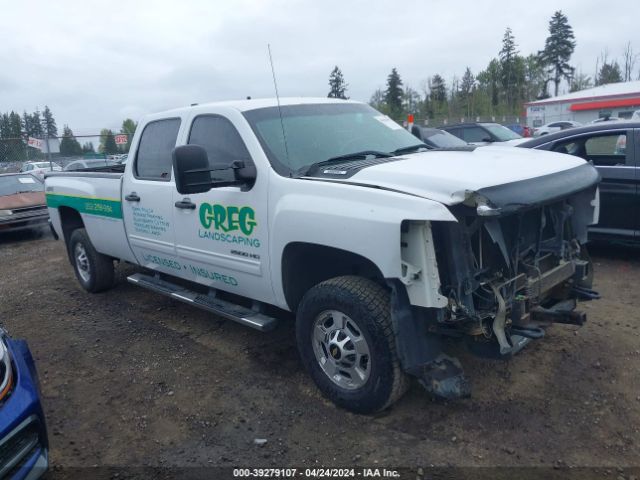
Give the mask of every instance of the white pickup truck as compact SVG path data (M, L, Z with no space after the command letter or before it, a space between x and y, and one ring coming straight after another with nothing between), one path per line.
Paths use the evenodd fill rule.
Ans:
M53 229L64 240L80 284L91 293L107 289L114 283L114 261L125 261L145 267L128 281L261 330L273 328L279 319L295 317L297 342L302 361L323 394L339 405L363 414L385 408L401 396L413 375L430 391L449 398L468 395L470 386L457 359L443 352L442 337L462 337L474 353L496 357L512 356L531 340L543 337L549 323L583 324L585 315L575 310L577 298L594 298L591 264L585 249L587 226L598 221L598 172L582 159L566 155L505 147L431 150L386 116L354 100L299 99L253 100L196 105L148 116L139 123L126 165L83 172L48 173L45 188Z

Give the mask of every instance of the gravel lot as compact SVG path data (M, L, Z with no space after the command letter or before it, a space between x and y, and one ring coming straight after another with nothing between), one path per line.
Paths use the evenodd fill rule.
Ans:
M77 283L61 242L54 241L47 233L0 235L0 320L14 337L27 338L39 369L51 446L52 477L69 467L95 465L133 466L308 466L312 465L423 466L593 466L610 478L630 478L629 469L640 465L640 251L601 248L593 252L596 269L595 287L604 299L582 305L589 317L584 328L559 325L550 328L546 337L509 362L481 360L454 346L474 386L473 398L452 403L433 399L417 384L392 409L374 417L349 414L323 399L301 366L294 343L292 322L283 322L275 331L265 335L128 284L124 278L135 270L129 266L119 266L117 288L95 296L84 292ZM262 447L253 443L256 438L268 440Z

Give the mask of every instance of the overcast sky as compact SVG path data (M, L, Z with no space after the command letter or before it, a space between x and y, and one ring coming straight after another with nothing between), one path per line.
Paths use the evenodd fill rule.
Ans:
M597 56L607 47L610 57L620 57L628 40L640 54L639 0L538 0L532 1L480 0L379 1L375 0L271 1L228 0L134 1L124 3L87 0L41 1L0 1L0 112L42 109L46 103L51 108L60 127L68 123L76 134L94 133L105 127L119 128L122 119L192 103L274 95L266 43L271 43L281 96L326 96L328 75L335 64L340 66L349 85L349 96L367 102L375 88L383 88L390 69L396 66L405 84L419 90L425 79L438 72L449 81L453 75L461 76L468 65L476 74L498 53L506 26L512 27L520 53L527 54L543 48L549 20L555 10L562 9L574 29L577 44L572 63L592 76Z

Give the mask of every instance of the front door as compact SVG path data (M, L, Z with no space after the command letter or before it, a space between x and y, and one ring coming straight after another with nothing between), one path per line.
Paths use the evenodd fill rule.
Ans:
M187 269L179 263L176 255L173 219L174 209L172 198L175 185L172 175L172 150L175 148L181 121L178 117L150 122L145 125L131 166L132 170L124 176L122 193L123 197L123 214L129 242L138 262L145 267L178 276L183 276L182 271Z
M268 174L260 171L254 183L236 186L216 187L205 193L185 196L173 190L176 248L179 261L186 266L187 279L215 288L260 300L269 300L273 295L269 279L267 204ZM254 163L250 152L233 122L225 115L205 114L192 117L185 143L202 145L207 152L210 164L218 167L240 160L250 165ZM219 170L211 173L213 181L233 181L233 170Z
M554 151L573 154L593 163L599 172L602 179L599 186L600 196L600 216L598 224L590 227L591 234L595 238L601 235L614 236L622 240L633 240L637 226L635 214L637 199L634 157L634 143L631 131L624 128L616 129L612 131L595 132L557 141L553 147Z

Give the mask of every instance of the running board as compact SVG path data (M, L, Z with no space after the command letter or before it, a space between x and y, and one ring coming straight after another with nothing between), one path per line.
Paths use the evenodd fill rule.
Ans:
M129 282L172 298L208 311L225 318L234 321L263 332L269 331L275 328L277 324L277 319L258 312L249 308L220 299L210 295L201 294L197 292L158 278L140 273L136 273L126 278Z

